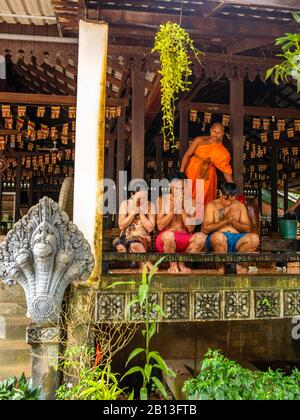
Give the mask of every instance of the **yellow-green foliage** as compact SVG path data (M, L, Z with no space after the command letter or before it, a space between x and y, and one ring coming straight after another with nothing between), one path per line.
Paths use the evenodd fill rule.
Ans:
M175 23L168 22L164 25L161 25L158 33L156 34L154 47L152 51L159 53L160 57L161 68L160 72L161 76L161 100L163 116L163 121L162 130L164 141L169 140L174 147L175 143L174 126L175 102L179 98L179 93L188 90L191 83L189 78L192 74L191 66L192 62L189 55L190 51L194 53L199 62L198 55L203 53L196 49L193 41L185 30Z

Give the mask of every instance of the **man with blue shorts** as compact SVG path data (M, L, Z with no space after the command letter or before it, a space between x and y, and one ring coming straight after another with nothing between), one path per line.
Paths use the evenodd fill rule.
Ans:
M203 232L208 235L206 242L206 247L209 252L224 253L236 253L255 252L259 244L259 236L255 233L251 233L251 226L246 206L236 199L238 192L237 186L233 183L226 183L221 188L221 193L219 198L207 204L205 209L204 220L202 228Z

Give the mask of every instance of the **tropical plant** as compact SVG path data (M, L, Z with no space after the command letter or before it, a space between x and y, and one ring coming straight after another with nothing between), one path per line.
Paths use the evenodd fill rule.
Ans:
M209 350L200 364L200 373L196 378L186 381L182 390L187 393L190 400L300 400L300 373L296 368L290 376L285 376L283 372L279 370L273 372L270 368L267 372L253 371L243 368L234 361L230 360L224 356L218 351Z
M0 400L37 400L41 399L41 391L39 387L33 387L31 381L26 378L23 373L20 378L15 377L11 377L7 379L0 383Z
M175 108L175 102L181 92L188 90L191 83L189 78L192 74L191 66L192 62L189 55L190 52L194 53L196 58L200 62L198 56L203 53L196 48L193 41L185 30L175 23L168 22L164 25L160 25L160 29L156 35L153 51L159 53L160 57L161 68L159 72L161 76L161 87L162 121L162 132L165 142L168 138L172 146L175 146L174 122Z
M274 82L278 85L281 81L288 82L288 77L292 77L297 83L297 91L300 92L300 33L285 33L285 36L276 39L275 45L281 46L282 50L282 54L278 54L277 56L283 58L282 63L276 65L267 71L266 76L266 80L274 73ZM300 15L296 13L292 13L296 22L300 24Z
M75 346L67 349L64 359L58 367L60 371L78 372L76 376L68 382L63 384L56 392L56 400L115 400L122 396L127 398L125 391L127 390L119 388L118 374L111 373L111 366L108 362L103 366L92 366L87 364L94 356L94 348L90 348L86 345L82 346Z
M174 377L177 375L170 369L158 351L155 351L150 348L150 342L157 331L157 320L158 316L165 316L164 312L160 305L152 301L149 295L151 284L153 277L157 271L159 264L164 260L164 256L156 263L151 271L147 274L147 268L145 265L142 275L142 283L140 284L134 281L128 282L116 282L109 287L121 285L133 285L138 287L138 294L133 296L126 309L128 311L132 310L136 313L142 314L143 327L142 334L146 345L142 348L137 348L132 351L127 360L126 367L135 358L139 355L144 355L144 367L138 366L131 367L124 375L122 379L130 375L138 373L141 374L143 383L140 389L140 400L148 400L148 390L154 385L167 400L168 396L164 385L158 377L153 374L155 368L162 373Z

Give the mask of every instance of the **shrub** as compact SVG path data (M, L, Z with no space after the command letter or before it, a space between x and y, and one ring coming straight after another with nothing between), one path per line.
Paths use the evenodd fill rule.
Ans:
M15 377L11 377L7 379L0 383L0 400L37 400L41 399L41 393L40 388L36 388L32 387L31 380L27 380L23 373L20 378Z
M299 370L295 369L290 376L285 376L283 372L279 370L273 372L270 368L268 372L254 371L243 368L234 361L228 359L217 351L209 350L200 365L200 374L195 378L185 382L183 389L188 395L189 400L300 400L300 374Z

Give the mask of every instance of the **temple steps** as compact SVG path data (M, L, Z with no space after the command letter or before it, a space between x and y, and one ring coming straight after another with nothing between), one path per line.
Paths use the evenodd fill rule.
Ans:
M31 347L26 342L26 328L30 321L26 316L27 308L24 293L21 287L17 285L15 286L0 285L0 381L14 375L18 377L24 372L26 376L30 376L31 366L31 359L30 355L31 351Z

